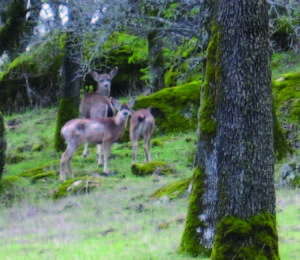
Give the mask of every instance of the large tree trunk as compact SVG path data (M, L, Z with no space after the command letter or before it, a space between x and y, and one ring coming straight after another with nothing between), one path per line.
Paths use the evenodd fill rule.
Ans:
M207 52L206 78L201 91L200 122L200 130L194 175L194 183L190 201L186 225L180 247L179 252L194 255L204 254L209 255L212 248L212 259L255 259L259 257L266 259L279 259L278 252L278 239L276 227L275 206L275 195L273 174L274 168L273 118L272 114L271 75L269 65L268 22L267 5L266 0L241 1L237 0L220 0L215 3L215 14L211 29L211 38Z
M5 159L6 143L5 134L4 119L2 114L0 111L0 180L1 180L4 168L5 163Z

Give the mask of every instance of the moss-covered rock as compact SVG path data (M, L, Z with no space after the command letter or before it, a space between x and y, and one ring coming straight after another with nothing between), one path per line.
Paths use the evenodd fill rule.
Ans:
M75 194L88 193L94 189L99 185L100 180L93 177L87 176L82 176L84 177L79 177L68 180L63 183L51 194L50 195L53 199L57 199L65 197L71 194Z
M154 162L150 162L143 164L132 164L131 169L133 174L137 176L143 176L152 175L156 170L159 175L166 175L174 173L174 169L167 164L166 162L160 161L152 161Z
M30 178L34 176L43 172L44 171L44 167L42 166L34 168L27 170L26 170L20 173L18 176L28 178Z
M188 178L186 179L177 181L162 187L150 195L150 198L153 198L158 199L167 196L169 200L170 199L176 199L182 196L187 193L188 188L192 181L192 178Z
M8 164L16 164L24 160L24 156L20 154L8 154L5 159L5 162Z
M58 111L56 127L55 136L55 141L54 146L55 144L55 150L58 152L63 151L66 149L66 145L61 135L61 129L65 124L67 122L72 119L77 118L79 115L79 108L75 101L73 97L68 97L70 98L61 98L60 101Z
M4 119L2 114L0 111L0 180L1 180L4 167L5 163L5 158L6 158L5 154L6 150L6 143L5 134Z
M31 150L33 152L42 151L44 149L45 145L46 144L40 143L35 145L34 145Z
M196 130L198 121L197 116L198 110L200 103L200 81L197 81L186 84L177 87L167 88L148 96L142 96L137 99L133 107L134 111L143 108L151 108L151 112L155 118L156 125L160 132L165 133L185 132L193 129Z
M164 146L162 141L161 141L157 139L153 139L151 142L151 146L152 148L157 147L161 147L162 148Z
M278 237L275 216L265 212L264 212L252 217L247 221L233 216L229 216L222 219L218 225L213 248L211 259L216 260L238 259L239 260L249 259L274 260L279 260L278 247Z
M30 177L31 182L34 183L35 183L39 180L58 179L56 178L58 178L58 174L57 176L56 172L52 171L51 172L39 173Z

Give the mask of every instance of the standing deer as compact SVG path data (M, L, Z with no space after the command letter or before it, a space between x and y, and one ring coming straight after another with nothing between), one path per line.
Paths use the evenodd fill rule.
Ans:
M79 146L85 143L94 144L98 144L102 143L104 148L104 173L109 173L108 166L109 155L111 149L112 143L119 139L122 135L125 128L126 128L128 116L130 115L131 111L130 107L126 104L122 104L119 108L117 115L113 117L106 117L95 119L74 119L66 123L62 129L61 133L67 144L67 149L62 155L61 159L60 178L64 182L66 178L66 163L70 175L72 178L74 177L71 164L72 159L72 155L78 150Z
M97 82L97 89L94 93L86 94L81 101L80 108L80 113L81 117L89 119L94 119L104 117L114 117L114 108L119 105L116 99L112 99L105 98L110 96L111 88L111 82L112 78L114 78L118 71L118 67L113 68L108 74L99 74L95 71L91 70L90 73L95 81ZM101 152L102 148L100 144L97 147L98 164L102 164ZM83 158L87 156L88 152L88 145L86 142L82 156Z
M150 112L151 110L150 108L148 109L142 109L135 111L131 117L130 122L130 138L132 142L133 146L133 155L132 159L134 164L137 160L138 140L140 137L144 139L144 150L145 154L146 162L150 162L151 161L150 150L150 140L155 126L155 122L154 118ZM132 99L130 102L130 106L132 107L136 99Z

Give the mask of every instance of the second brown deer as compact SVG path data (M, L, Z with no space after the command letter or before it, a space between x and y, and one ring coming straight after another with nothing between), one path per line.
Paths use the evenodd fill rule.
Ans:
M112 98L107 98L110 96L111 88L111 80L114 78L118 71L118 67L116 67L106 74L100 74L95 71L91 70L90 73L95 81L97 82L97 89L95 92L87 94L82 98L80 106L80 113L81 117L89 119L93 119L105 117L112 117L115 115L114 110L119 104L116 99ZM98 164L102 164L102 157L101 159L102 148L100 144L98 144L97 147ZM86 157L88 153L88 144L86 142L82 157Z
M149 109L141 109L134 112L133 113L130 120L130 137L133 147L133 153L132 160L134 164L137 160L138 142L139 138L143 138L144 140L144 146L145 158L146 162L150 162L151 160L150 149L150 144L151 136L152 136L155 125L155 121L153 116L150 111L150 107ZM130 101L130 106L132 107L135 102L135 98Z
M119 108L119 110L116 116L111 118L87 119L74 119L66 123L64 127L62 128L61 133L67 144L67 149L62 155L61 159L60 178L64 182L66 178L66 165L72 179L74 177L71 164L73 154L78 150L79 146L84 143L95 144L103 144L104 152L104 173L109 173L108 164L110 151L111 149L112 143L119 139L122 135L127 124L127 119L131 112L130 107L126 104L122 104Z

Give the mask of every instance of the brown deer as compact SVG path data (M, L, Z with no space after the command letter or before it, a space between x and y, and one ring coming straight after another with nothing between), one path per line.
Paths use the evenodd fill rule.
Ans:
M62 129L61 133L67 144L67 149L62 155L61 159L60 178L64 182L66 178L66 166L67 166L69 173L72 178L74 177L71 164L72 159L72 155L78 150L79 146L85 143L94 144L98 144L102 143L104 148L104 173L109 173L108 166L109 155L111 149L112 143L119 139L122 135L125 128L126 128L128 116L130 115L131 111L130 107L126 104L122 104L119 108L118 114L114 117L109 117L94 119L74 119L66 123Z
M119 105L116 99L111 98L110 100L106 97L110 97L111 86L111 82L112 78L116 75L118 71L118 67L113 68L108 74L100 74L95 71L91 70L90 73L95 81L97 82L97 90L93 93L86 94L81 101L80 108L80 113L81 117L89 119L94 119L104 117L114 117L114 108ZM100 144L97 147L98 163L102 165L101 152L102 148ZM87 156L88 152L88 144L86 144L82 156L83 158Z
M151 109L149 108L147 109L141 109L134 112L133 113L130 120L130 138L132 142L133 146L133 156L132 158L134 164L137 160L138 140L141 136L144 140L144 150L145 154L146 162L150 162L151 161L150 150L150 140L155 126L155 122L154 118L151 113ZM132 107L136 99L132 99L130 102L130 107Z

